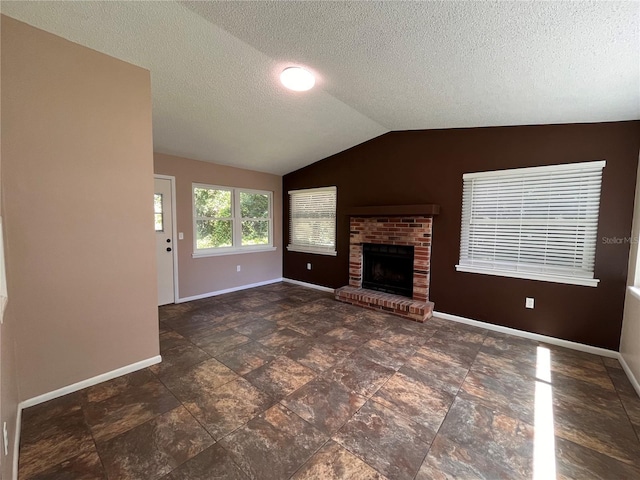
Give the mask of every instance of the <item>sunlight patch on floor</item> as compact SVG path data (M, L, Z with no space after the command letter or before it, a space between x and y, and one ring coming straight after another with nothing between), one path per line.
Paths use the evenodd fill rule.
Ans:
M542 347L537 347L535 398L534 465L533 478L537 480L547 480L556 478L555 444L553 410L553 399L552 394L550 349Z

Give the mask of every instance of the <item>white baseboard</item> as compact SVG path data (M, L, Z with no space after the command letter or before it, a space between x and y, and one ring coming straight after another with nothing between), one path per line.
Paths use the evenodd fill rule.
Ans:
M611 350L556 338L502 326L470 319L455 315L434 311L432 316L490 330L543 342L571 349L611 358L620 358L619 352Z
M103 382L147 367L161 362L162 358L158 355L108 372L102 374L47 393L23 401L18 405L19 410L31 407L39 404L80 390Z
M283 278L282 281L302 286L319 290L327 292L334 293L335 289L319 285L309 283L296 280L287 278Z
M620 354L619 359L622 367L634 388L640 397L640 383L627 363L622 354Z
M207 298L224 294L257 287L271 284L280 282L284 281L282 277L264 281L221 290L188 297L180 298L176 300L175 304L182 303Z
M18 404L17 409L14 442L13 456L12 473L12 480L18 480L18 470L19 454L19 450L21 430L21 424L22 408Z

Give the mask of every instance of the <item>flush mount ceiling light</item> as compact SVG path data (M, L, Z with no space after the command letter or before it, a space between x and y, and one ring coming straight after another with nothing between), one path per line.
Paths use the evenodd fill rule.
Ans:
M283 85L288 88L295 91L306 91L312 88L315 83L315 79L312 73L300 67L288 67L282 71L280 78Z

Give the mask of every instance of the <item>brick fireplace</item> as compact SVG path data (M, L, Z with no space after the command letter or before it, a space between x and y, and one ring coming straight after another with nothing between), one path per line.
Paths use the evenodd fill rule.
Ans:
M366 308L385 311L422 323L431 317L434 304L429 301L429 288L431 241L433 218L439 211L438 205L411 205L406 206L362 207L352 210L350 218L350 242L349 285L336 290L335 299ZM363 288L363 248L364 244L403 246L413 246L413 288L411 297L392 294L381 291Z

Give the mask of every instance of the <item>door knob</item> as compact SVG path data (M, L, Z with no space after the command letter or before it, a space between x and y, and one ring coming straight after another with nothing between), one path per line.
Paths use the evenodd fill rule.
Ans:
M167 247L166 250L167 252L171 252L172 251L171 247Z

